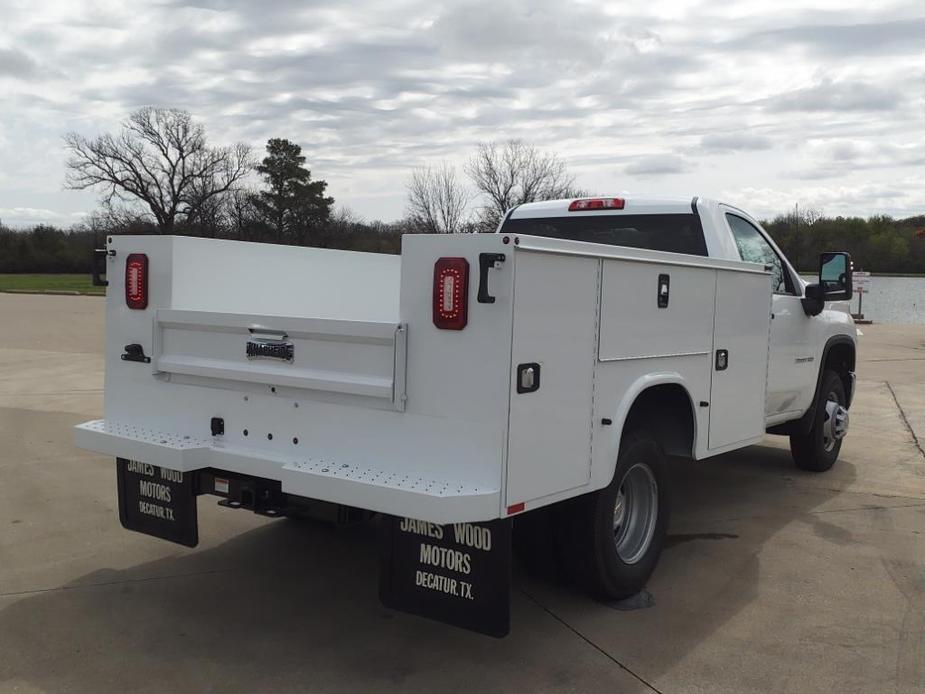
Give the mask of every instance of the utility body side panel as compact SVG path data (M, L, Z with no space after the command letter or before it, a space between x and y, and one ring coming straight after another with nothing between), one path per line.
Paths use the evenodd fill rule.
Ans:
M695 422L693 457L704 458L736 447L731 441L752 443L762 438L769 323L769 274L762 266L737 262L701 260L675 254L519 236L515 268L514 352L512 373L534 353L547 354L549 339L559 348L563 338L548 327L561 322L572 345L561 347L564 362L544 364L538 393L519 394L512 380L507 504L525 502L528 510L606 486L612 479L625 419L635 400L649 387L674 384L686 391ZM591 464L584 486L571 488L584 472L585 446L577 434L588 412L564 384L576 386L576 394L586 382L581 365L592 339ZM714 355L721 342L737 362L730 378L714 380ZM598 298L595 302L597 335L591 330L593 317L585 314L580 299L599 275ZM736 378L756 390L744 400L732 385ZM541 312L522 311L521 296L531 294L529 301L544 307ZM568 265L567 260L593 259L600 265ZM660 286L668 278L668 300L659 302ZM748 335L736 335L735 321L743 320ZM725 315L717 319L717 286L722 294L718 305ZM551 382L557 368L563 371L562 381ZM546 475L556 474L556 484L545 484ZM731 413L734 420L728 427L722 420ZM564 459L572 469L558 470ZM519 322L530 319L529 330Z
M516 256L509 448L507 478L507 500L510 505L585 486L590 480L591 452L592 383L598 315L600 259L518 251ZM533 392L518 393L518 364L538 364L539 389Z

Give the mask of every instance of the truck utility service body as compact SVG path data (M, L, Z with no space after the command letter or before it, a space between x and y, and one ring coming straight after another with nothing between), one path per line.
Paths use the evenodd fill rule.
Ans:
M112 236L106 247L107 293L105 417L76 427L78 446L118 457L121 522L128 527L193 546L196 542L195 496L214 493L227 505L279 516L316 501L386 515L382 595L387 604L495 634L506 633L511 518L543 509L577 533L573 506L613 491L614 571L652 572L667 522L667 487L659 461L620 467L630 432L651 442L654 458L664 453L700 459L760 442L767 429L819 441L818 453L832 455L846 430L853 380L855 332L843 293L850 290L850 266L843 254L829 254L828 265L844 264L840 279L807 286L752 218L735 208L702 199L678 201L605 198L525 204L509 212L495 235L405 235L400 256L178 237ZM502 615L484 623L438 600L477 603ZM621 575L590 581L595 592L620 596ZM830 399L819 395L826 365L839 376Z

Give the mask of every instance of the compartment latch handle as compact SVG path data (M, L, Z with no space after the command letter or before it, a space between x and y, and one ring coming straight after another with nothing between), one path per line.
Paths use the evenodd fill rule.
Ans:
M477 299L479 303L495 303L496 297L489 294L488 277L488 273L490 268L500 269L501 265L505 260L506 256L502 253L479 253L479 259L480 275Z

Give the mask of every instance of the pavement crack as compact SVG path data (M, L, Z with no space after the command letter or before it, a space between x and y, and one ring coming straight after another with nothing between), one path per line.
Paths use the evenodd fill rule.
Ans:
M517 587L519 591L532 602L554 619L598 652L634 678L646 687L657 694L664 694L662 692L620 661L597 644L591 639L554 612L550 608L543 604L535 597L521 587Z
M807 511L807 515L819 515L835 513L865 511L872 511L917 508L925 507L925 502L920 503L897 505L867 505L856 507L851 507L840 509L828 509Z
M887 505L867 504L860 506L842 508L813 510L805 511L805 515L816 515L886 510L894 510L925 507L925 501L919 499L917 503L907 504ZM779 516L764 514L750 515L710 519L709 523L718 524L750 520L771 519ZM913 500L913 497L900 497L885 495L871 494L871 496L878 496L886 498L897 498ZM832 491L840 491L847 493L842 490L833 489Z
M920 361L925 360L925 357L898 357L894 358L890 358L868 359L864 361L872 363L887 362L892 362L899 361L903 362L908 361Z
M925 458L925 451L922 446L922 445L909 422L907 417L898 399L892 386L889 382L885 382L886 385L898 409L902 420L916 447L924 460Z
M102 587L136 583L143 583L171 579L220 574L233 572L233 569L217 569L211 570L149 577L108 581L93 583L86 583L48 588L0 593L0 598L13 597L29 595L98 587Z

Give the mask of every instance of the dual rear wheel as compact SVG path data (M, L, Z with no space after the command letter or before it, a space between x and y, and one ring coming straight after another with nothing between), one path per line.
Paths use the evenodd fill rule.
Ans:
M554 572L572 579L596 597L605 600L621 600L641 591L657 564L668 526L670 503L667 463L659 445L646 431L635 431L625 435L612 483L600 490L521 517L515 527L516 546L529 568L542 573Z
M669 477L665 457L657 441L645 431L636 431L628 433L621 447L613 480L606 488L581 498L573 514L569 528L571 536L570 557L577 581L596 597L607 600L619 600L632 596L644 588L658 561L667 531L670 512Z

